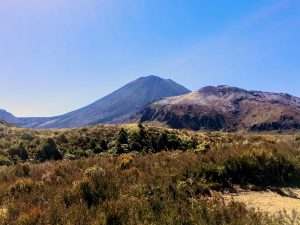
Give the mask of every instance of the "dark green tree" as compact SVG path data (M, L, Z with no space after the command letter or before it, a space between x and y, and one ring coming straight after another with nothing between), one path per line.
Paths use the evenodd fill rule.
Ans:
M121 129L118 136L118 143L123 144L128 144L128 135L124 128L121 128Z
M119 142L116 146L116 151L114 152L118 155L125 153L125 151L121 144Z
M158 147L160 150L165 149L169 148L168 147L168 135L164 132L159 136L158 140L158 144L157 142Z
M131 151L138 151L142 149L141 141L139 135L135 132L131 134L130 139L130 147Z
M102 150L107 151L108 150L108 146L106 141L103 139L102 139L100 143L100 146Z
M141 124L139 124L138 127L139 127L139 131L138 134L140 139L140 143L143 147L145 145L147 137L147 134L143 125Z

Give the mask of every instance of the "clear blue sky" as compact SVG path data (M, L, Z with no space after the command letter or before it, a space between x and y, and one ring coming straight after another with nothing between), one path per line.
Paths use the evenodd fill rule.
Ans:
M215 0L73 0L1 0L0 13L0 106L18 116L45 116L61 114L86 105L109 93L130 81L145 75L153 74L172 79L193 90L209 85L225 84L250 89L289 93L300 97L300 0L245 0L241 1Z

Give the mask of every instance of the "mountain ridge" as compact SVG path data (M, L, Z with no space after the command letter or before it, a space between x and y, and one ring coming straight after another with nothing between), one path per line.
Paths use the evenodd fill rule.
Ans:
M253 131L291 129L300 129L300 98L291 95L286 93L278 93L248 90L227 85L209 86L204 87L192 92L180 85L170 79L163 79L153 75L141 77L127 84L122 87L87 106L59 116L49 117L16 117L12 114L4 110L0 110L0 120L5 121L9 124L15 124L21 127L42 129L55 128L69 128L106 123L111 124L136 122L147 123L157 123L175 128L186 128L196 130L206 129L209 130L248 130Z
M223 85L218 86L208 86L182 96L172 97L153 103L146 107L140 116L140 122L155 122L164 124L173 128L187 128L197 130L205 129L210 130L249 130L254 131L269 130L292 129L300 129L300 98L283 93L278 93L255 91L249 91L240 88Z

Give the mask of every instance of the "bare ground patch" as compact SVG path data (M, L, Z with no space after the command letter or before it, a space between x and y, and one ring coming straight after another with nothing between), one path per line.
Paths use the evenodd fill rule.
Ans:
M272 191L259 191L261 192L253 191L239 191L236 193L231 194L227 194L224 196L226 200L233 200L239 202L245 203L249 208L254 208L267 213L274 214L285 211L286 213L292 215L293 211L300 215L300 189L292 189L280 189L279 193Z

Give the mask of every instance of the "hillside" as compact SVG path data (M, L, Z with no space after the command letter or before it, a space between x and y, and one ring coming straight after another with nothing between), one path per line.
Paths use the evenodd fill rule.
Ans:
M7 110L0 109L0 120L4 121L8 123L15 124L19 123L19 118L16 117L12 114L6 111Z
M181 96L168 98L151 104L144 109L140 116L140 121L143 122L164 124L173 128L187 128L195 130L239 130L262 131L296 129L300 129L300 99L296 97L286 94L255 91L248 91L243 89L227 86L221 86L213 87L209 86L188 94Z
M8 127L12 127L13 125L2 120L0 120L0 126Z
M127 119L134 115L150 102L165 97L175 96L185 94L191 91L169 79L164 79L151 75L152 76L142 77L124 86L116 91L97 101L85 107L64 115L48 118L20 118L18 125L31 128L67 128L78 127L86 125L105 123L118 123Z

